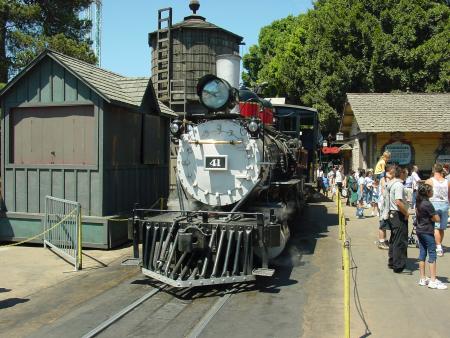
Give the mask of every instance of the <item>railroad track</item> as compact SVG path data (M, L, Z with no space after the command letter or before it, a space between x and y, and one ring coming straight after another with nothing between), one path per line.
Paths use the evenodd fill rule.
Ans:
M108 318L83 336L81 338L88 338L105 336L110 336L115 334L119 335L120 330L127 331L133 331L134 334L139 335L144 334L150 336L153 334L158 335L157 330L163 330L167 327L177 318L183 313L191 312L197 315L203 313L200 318L193 318L188 325L189 331L180 333L180 336L191 338L197 338L202 333L209 323L220 310L229 300L236 290L235 288L220 290L212 290L197 293L192 289L185 289L183 290L173 289L167 286L161 286L151 290L135 301ZM145 314L145 322L134 315L140 308ZM210 298L217 298L206 305L204 300ZM203 304L198 305L199 299L203 299ZM156 299L159 296L164 299ZM151 304L153 298L155 304Z

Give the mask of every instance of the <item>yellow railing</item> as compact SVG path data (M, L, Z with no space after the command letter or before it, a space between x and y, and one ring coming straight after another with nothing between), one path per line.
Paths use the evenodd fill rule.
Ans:
M339 238L341 242L342 248L342 268L344 272L344 329L346 338L350 338L350 254L349 256L350 242L347 237L346 222L345 214L344 213L342 200L339 192L335 195L337 196L336 201L338 213L339 223Z

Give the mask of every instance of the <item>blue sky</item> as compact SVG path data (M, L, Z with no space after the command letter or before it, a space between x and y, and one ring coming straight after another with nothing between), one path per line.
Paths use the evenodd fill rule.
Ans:
M173 7L173 23L178 22L191 13L188 6L190 0L103 0L102 54L101 67L126 76L150 76L150 49L147 41L149 32L156 30L157 26L157 12L159 8ZM210 22L244 37L246 45L242 48L241 53L247 52L249 46L256 43L260 29L277 19L285 17L291 14L296 15L313 7L311 0L212 0L200 0L201 7L197 14L204 16Z

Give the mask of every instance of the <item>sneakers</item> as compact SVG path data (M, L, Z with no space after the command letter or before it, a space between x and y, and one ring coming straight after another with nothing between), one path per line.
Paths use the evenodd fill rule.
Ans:
M387 250L389 249L389 246L387 242L386 241L380 242L382 241L377 241L376 243L378 248L380 249Z
M429 277L425 277L427 278L421 279L419 280L418 284L421 286L427 286L429 283L431 279Z
M443 249L441 248L437 248L436 251L437 256L442 257L444 254Z
M441 280L435 279L435 281L429 281L428 286L428 288L433 289L443 290L447 289L447 286L440 281Z

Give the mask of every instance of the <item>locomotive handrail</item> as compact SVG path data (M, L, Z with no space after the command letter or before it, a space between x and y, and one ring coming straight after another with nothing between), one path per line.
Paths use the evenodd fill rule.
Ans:
M190 144L230 144L232 145L237 144L241 144L244 142L241 140L233 140L229 141L219 140L191 140L187 142Z
M251 216L260 216L264 214L260 212L241 212L243 211L237 212L231 212L233 211L228 212L224 211L198 210L194 211L180 210L167 210L153 209L137 208L133 210L136 212L149 212L170 213L187 213L193 215L198 214L200 215L206 213L213 215L241 215L243 214Z

